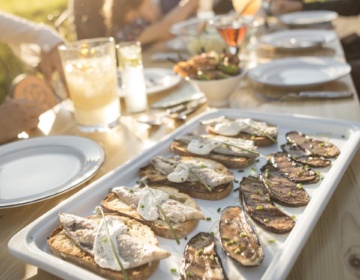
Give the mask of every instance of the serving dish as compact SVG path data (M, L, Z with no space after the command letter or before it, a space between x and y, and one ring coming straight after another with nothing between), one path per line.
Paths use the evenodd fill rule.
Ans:
M282 279L286 277L320 216L336 188L341 178L360 144L360 123L301 115L295 115L275 113L264 113L252 111L228 109L223 109L205 112L187 123L138 156L89 185L42 216L13 236L8 245L11 254L24 261L37 266L64 279L102 279L82 268L57 258L50 253L46 241L51 231L59 225L57 216L60 211L67 212L82 216L89 216L112 187L122 185L135 186L139 168L147 164L150 159L158 155L168 156L173 155L169 148L173 138L188 132L200 133L204 132L204 128L200 125L200 121L207 119L223 116L231 118L250 118L266 121L279 126L278 143L266 148L259 148L259 152L264 156L248 168L241 170L232 170L237 181L234 187L236 189L242 177L250 175L257 175L261 166L266 162L265 155L280 150L279 146L285 142L285 133L293 130L297 130L314 137L332 142L342 151L339 157L334 159L330 168L319 169L322 179L318 183L310 185L304 187L311 197L310 203L304 207L293 208L280 206L281 209L291 216L295 216L296 225L290 233L281 235L267 232L256 225L249 219L258 235L266 256L259 267L246 268L236 264L227 257L217 245L217 250L222 260L229 279ZM170 258L161 261L159 266L150 279L178 279L181 259L185 246L190 238L201 231L212 232L218 237L219 210L231 205L239 205L238 192L234 191L226 198L219 201L208 201L195 199L208 220L200 222L194 231L186 238L180 239L180 246L175 241L158 237L160 247L173 253ZM177 272L170 272L175 268Z

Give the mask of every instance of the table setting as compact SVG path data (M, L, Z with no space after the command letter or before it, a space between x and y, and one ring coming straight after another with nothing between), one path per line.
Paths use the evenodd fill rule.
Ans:
M339 39L334 31L321 25L329 26L339 15L329 11L291 13L276 17L269 14L266 4L253 16L231 13L233 33L229 37L221 30L228 22L229 14L217 16L207 21L194 19L173 25L171 31L184 48L174 47L168 42L158 42L144 48L137 42L116 45L110 40L111 48L97 57L98 72L89 69L99 47L86 49L82 43L79 58L66 53L75 50L63 45L63 63L65 69L76 69L78 75L74 81L74 88L85 87L78 81L84 73L90 74L91 88L110 87L111 96L98 99L89 108L83 107L81 99L70 93L70 97L43 114L38 131L27 132L29 139L23 139L0 146L0 220L3 255L0 264L2 279L105 279L88 270L57 257L48 249L47 241L52 231L59 225L58 216L60 212L73 213L83 217L91 215L109 190L117 186L137 187L139 183L138 172L156 156L170 157L176 154L171 145L178 138L189 133L200 135L210 132L203 124L221 118L261 121L273 125L278 129L276 141L269 146L259 147L259 157L246 167L230 170L235 179L234 188L227 197L217 202L194 198L206 217L195 229L177 244L171 239L158 237L160 247L171 252L171 256L160 261L159 266L147 279L179 279L183 253L191 237L200 232L208 232L218 240L217 250L228 279L356 279L356 266L359 230L359 220L356 214L360 211L358 182L360 177L357 171L360 161L360 112L359 99L350 76L351 66L346 63ZM333 144L341 151L338 156L330 159L331 167L315 169L320 177L318 182L303 187L309 194L310 200L307 205L296 208L275 204L295 221L295 228L285 234L269 232L248 217L266 256L258 266L247 267L235 262L221 247L220 217L223 209L240 203L239 191L243 178L260 176L262 166L269 162L269 156L281 150L291 131L297 131L315 139ZM112 105L101 113L106 117L102 123L89 115L89 110L100 113L95 107L105 100ZM195 24L195 38L211 36L212 43L206 45L184 35L190 26ZM170 54L178 59L153 59L160 54ZM111 63L101 70L101 63ZM68 79L76 76L69 70ZM206 25L199 29L199 22ZM116 67L116 55L120 62Z

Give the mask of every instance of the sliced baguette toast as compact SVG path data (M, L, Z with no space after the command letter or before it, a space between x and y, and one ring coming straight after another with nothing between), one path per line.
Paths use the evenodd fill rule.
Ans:
M273 141L267 137L266 136L254 135L248 133L242 132L241 132L235 136L226 136L229 137L240 138L246 140L251 140L255 143L253 144L260 147L265 146L269 146L275 143ZM216 135L220 135L219 134L215 129L214 126L210 125L206 125L206 129L207 133ZM276 127L273 125L268 123L269 126Z
M168 180L166 175L162 174L160 171L156 170L152 163L146 166L139 169L139 178L144 178L149 186L167 186L172 187L177 189L181 192L189 195L194 198L209 200L219 200L227 197L230 193L233 187L233 182L228 183L219 185L214 188L210 191L199 181L191 182L187 181L179 183L175 183ZM215 170L220 173L224 174L231 175L231 173L226 166L223 165L223 164L213 160L203 158L199 158L204 165L216 166ZM182 159L192 158L194 157L182 157Z
M165 221L158 219L155 221L148 221L141 217L141 215L137 212L135 207L122 200L114 193L110 193L102 200L101 205L105 212L115 213L121 216L124 216L132 218L150 227L156 235L166 238L174 239L174 237L169 227ZM169 187L163 186L161 187L153 187L161 190L169 194L169 198L180 202L186 205L195 209L200 210L197 204L193 198L186 194L178 192L179 190ZM184 222L178 223L171 223L174 229L178 238L182 238L188 234L194 229L198 222L198 219L192 219Z
M46 240L52 253L60 258L73 263L108 279L125 279L120 271L102 268L95 263L93 256L86 252L76 245L74 241L69 237L65 233L61 225L51 233L51 236ZM158 241L155 235L149 227L129 218L117 216L130 228L129 234L135 237L138 237L147 242L157 246ZM159 261L153 261L153 262L134 268L126 270L130 279L137 280L147 279L154 271L158 265ZM100 216L91 216L92 219L101 219Z
M212 152L206 155L200 155L192 153L187 150L187 144L178 141L174 141L171 145L171 149L179 155L182 156L188 156L201 157L211 159L221 163L227 167L230 168L239 169L244 168L254 163L255 157L249 158L251 157L244 157L234 156L224 155Z

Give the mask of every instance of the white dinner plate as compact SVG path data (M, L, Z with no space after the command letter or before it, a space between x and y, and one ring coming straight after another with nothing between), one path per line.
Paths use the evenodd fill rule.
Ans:
M181 81L181 77L175 74L171 69L161 68L144 68L145 81L146 89L146 93L149 95L160 92L161 91L166 90L176 85ZM121 88L121 79L119 79L119 94L122 98L123 92Z
M294 30L284 30L264 35L260 39L260 43L264 45L270 46L279 49L289 49L293 50L302 49L307 49L321 46L330 42L334 41L336 38L336 33L333 31L327 30L299 29Z
M248 72L248 76L251 80L267 85L281 87L290 87L313 86L337 80L349 74L351 69L350 65L346 63L340 62L330 58L304 57L300 57L296 58L287 58L274 60L268 63L259 65Z
M0 146L0 208L4 208L18 206L32 203L58 195L75 187L89 179L101 166L105 158L104 150L100 145L90 139L74 136L49 136L45 137L38 137L26 140L21 140Z
M319 10L317 11L303 11L284 14L279 16L278 19L282 22L288 25L305 25L318 24L323 23L330 22L338 17L338 15L336 12L324 10Z

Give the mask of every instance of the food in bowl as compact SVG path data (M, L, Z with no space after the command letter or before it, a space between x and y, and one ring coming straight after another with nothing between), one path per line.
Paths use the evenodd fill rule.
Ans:
M186 61L181 61L174 66L173 71L177 74L183 77L199 91L204 93L207 99L209 106L220 107L225 107L229 105L229 97L236 89L244 75L244 72L239 65L240 62L238 57L224 52L220 54L213 52L204 53L194 56Z
M176 64L173 69L174 72L182 77L187 77L191 79L202 80L216 80L228 78L234 76L239 75L242 71L239 65L240 63L238 56L223 52L220 54L214 51L209 52L204 52L200 55L196 55L192 57L186 61L181 61Z

